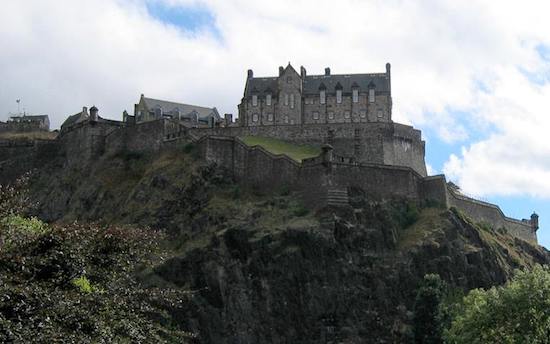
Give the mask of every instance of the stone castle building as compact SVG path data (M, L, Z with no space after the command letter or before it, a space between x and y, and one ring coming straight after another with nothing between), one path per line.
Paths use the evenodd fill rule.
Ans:
M420 131L408 126L392 122L392 106L390 65L388 62L384 73L345 74L331 74L330 68L326 68L324 75L308 75L305 68L301 66L299 74L289 63L286 68L279 67L279 75L275 77L254 77L252 69L248 71L243 97L238 107L242 135L253 135L273 137L301 144L323 145L328 144L332 146L336 154L350 161L410 167L423 176L427 175L424 158L425 152L425 143L422 139Z
M244 94L239 107L239 120L241 125L248 126L298 124L364 123L371 122L391 122L391 112L392 108L390 64L386 64L386 71L382 73L352 74L331 74L330 68L326 68L324 75L307 75L305 67L301 67L299 75L289 62L286 68L279 67L279 75L275 77L254 77L252 69L248 71Z
M219 113L215 107L211 108L174 102L145 97L142 93L138 103L134 105L134 116L130 116L125 112L123 122L135 121L137 123L155 120L163 118L169 118L181 120L196 125L211 125L211 123L217 123L221 121Z
M17 116L11 116L7 122L0 122L0 132L21 132L44 131L49 131L50 127L49 115L28 115L24 114Z

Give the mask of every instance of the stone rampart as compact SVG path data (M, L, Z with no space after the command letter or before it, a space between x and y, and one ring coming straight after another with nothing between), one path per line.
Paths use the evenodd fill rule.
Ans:
M477 222L484 222L497 229L500 228L505 228L510 234L528 241L537 242L536 229L533 228L531 222L528 220L522 220L522 221L505 216L501 209L496 205L471 198L458 193L447 186L448 204L451 207L455 207Z
M335 153L342 156L353 156L359 162L411 167L421 175L426 177L426 170L424 158L425 144L422 140L420 131L405 125L394 123L373 122L375 123L345 123L323 124L259 126L240 127L200 128L189 129L190 134L200 137L213 135L218 136L262 136L276 138L299 144L321 145L326 144L333 146Z

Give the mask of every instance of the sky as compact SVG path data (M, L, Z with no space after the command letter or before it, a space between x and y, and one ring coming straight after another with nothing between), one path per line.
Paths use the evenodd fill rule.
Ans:
M243 92L247 69L254 69L254 76L275 76L280 65L304 66L310 74L322 74L326 66L335 74L384 72L386 61L392 64L393 120L422 129L426 147L426 160L431 174L445 173L448 179L460 185L464 193L499 205L508 216L527 219L534 210L540 215L539 243L550 249L550 61L550 2L533 0L515 1L474 0L470 1L440 0L436 1L378 0L272 0L2 0L0 20L0 121L18 110L16 99L21 99L21 110L35 114L49 114L53 127L58 127L67 116L79 112L82 107L96 105L102 117L120 119L125 108L131 113L140 95L217 108L220 113L236 113Z

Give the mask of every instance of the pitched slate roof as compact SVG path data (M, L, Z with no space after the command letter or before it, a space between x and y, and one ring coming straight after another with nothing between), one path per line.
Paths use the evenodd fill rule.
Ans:
M61 126L62 129L70 126L77 123L87 120L89 117L87 113L83 113L82 111L78 113L70 116L65 120Z
M377 92L385 92L389 91L387 77L385 73L373 73L369 74L353 74L331 75L306 75L303 85L303 94L317 94L322 83L328 92L333 92L338 84L340 84L344 93L350 93L353 87L359 87L360 91L369 89L369 85L374 85ZM250 78L248 82L245 93L245 97L255 94L264 95L269 88L273 93L277 88L277 77L261 77L259 78Z
M209 117L213 117L220 120L220 116L216 108L210 108L186 104L167 101L144 97L143 99L148 109L152 111L156 108L161 108L163 113L170 114L175 114L179 110L182 116L185 117L191 116L194 112L198 114L198 119L206 119Z

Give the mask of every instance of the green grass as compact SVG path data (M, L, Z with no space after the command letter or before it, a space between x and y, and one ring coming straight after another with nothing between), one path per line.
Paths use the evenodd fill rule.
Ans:
M306 145L300 145L294 144L281 140L272 138L257 136L244 136L239 138L249 146L259 145L268 151L274 154L284 154L296 161L300 162L304 159L315 157L321 153L321 149L318 147Z

